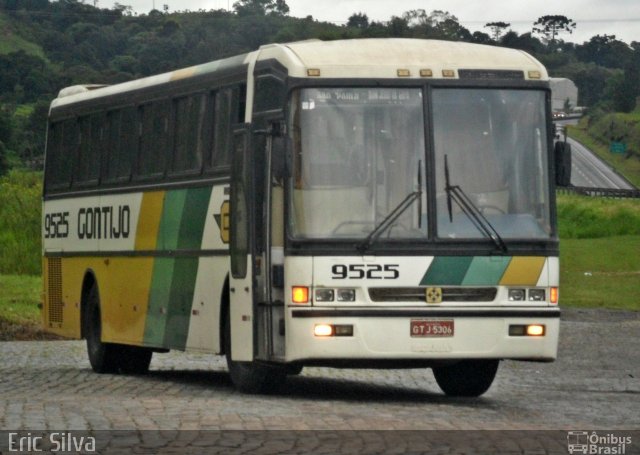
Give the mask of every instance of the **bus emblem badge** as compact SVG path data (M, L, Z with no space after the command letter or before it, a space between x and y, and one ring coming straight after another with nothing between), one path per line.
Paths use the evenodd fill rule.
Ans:
M428 287L430 288L426 288L426 302L429 303L434 304L441 303L443 294L442 292L442 288L438 287Z

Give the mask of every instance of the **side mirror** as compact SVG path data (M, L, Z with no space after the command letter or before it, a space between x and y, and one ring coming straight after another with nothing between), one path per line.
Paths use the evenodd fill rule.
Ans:
M568 143L559 141L555 143L554 149L555 169L555 178L556 186L566 187L570 186L571 178L571 145Z

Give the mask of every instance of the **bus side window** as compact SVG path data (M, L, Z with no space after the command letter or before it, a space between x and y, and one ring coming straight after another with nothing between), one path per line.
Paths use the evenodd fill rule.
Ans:
M170 116L171 110L171 102L167 100L160 100L140 107L141 122L140 141L140 147L136 172L136 176L141 179L158 178L162 178L164 174L166 157L167 153L172 149L171 140L173 134Z
M173 158L171 170L174 175L199 173L202 168L204 148L208 141L206 137L209 131L204 125L207 108L207 97L203 93L174 100L175 124L175 133Z
M108 127L107 134L107 146L105 164L105 171L103 175L104 180L111 183L120 182L126 182L130 180L132 163L132 157L136 157L138 146L138 122L137 109L134 107L128 107L121 110L109 112L107 116Z
M67 188L71 185L72 164L75 158L74 141L77 140L77 133L76 120L74 119L62 122L52 123L49 132L49 137L47 145L47 161L51 162L47 166L47 171L46 182L48 189L58 189Z
M76 164L75 176L73 185L83 187L97 185L100 171L101 130L100 123L103 117L99 115L94 115L90 117L83 117L79 119L79 155Z
M211 144L208 167L214 169L230 165L231 130L232 120L232 111L233 91L230 87L219 91L212 96L213 100L213 140Z

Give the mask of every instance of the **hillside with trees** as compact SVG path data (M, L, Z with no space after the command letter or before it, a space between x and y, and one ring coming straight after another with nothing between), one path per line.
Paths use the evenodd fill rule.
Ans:
M463 41L521 49L532 54L546 65L552 76L571 78L579 88L579 104L603 111L631 112L640 93L640 41L627 44L610 35L598 35L581 44L566 42L561 38L580 25L563 16L545 16L532 21L532 33L518 34L498 18L486 26L487 32L469 32L450 12L413 10L383 22L370 21L366 12L355 12L343 26L319 21L312 17L292 18L285 0L238 0L232 10L186 11L153 10L146 14L136 15L128 6L117 3L110 9L97 8L80 0L0 0L0 176L10 167L41 167L48 105L62 87L90 83L111 84L251 51L266 43L295 41L313 38L328 40L367 37L404 37Z

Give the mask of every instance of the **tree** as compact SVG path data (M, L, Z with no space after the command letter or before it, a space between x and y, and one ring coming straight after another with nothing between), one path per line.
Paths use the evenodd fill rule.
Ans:
M357 28L361 29L365 29L369 27L369 19L367 15L363 13L359 12L360 13L355 13L351 16L350 16L348 20L347 27Z
M233 4L234 10L239 16L245 16L254 15L263 16L267 15L286 16L289 12L289 8L285 0L239 0Z
M608 35L597 35L581 45L576 47L576 56L581 60L585 62L593 62L601 66L612 68L622 68L626 62L630 60L633 49L623 42L616 39L615 35Z
M561 15L547 15L539 18L534 24L532 31L543 36L550 43L556 43L556 36L560 33L571 33L576 28L576 24L573 20Z
M510 28L510 23L506 23L501 21L499 22L492 22L488 23L483 27L489 27L491 30L491 35L494 41L498 42L500 38L509 26Z

